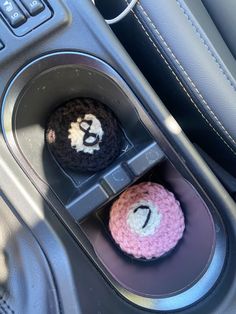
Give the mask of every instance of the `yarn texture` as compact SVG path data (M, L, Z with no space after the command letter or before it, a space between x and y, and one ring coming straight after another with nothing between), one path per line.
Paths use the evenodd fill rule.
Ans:
M50 117L47 125L46 134L46 141L49 148L62 166L73 170L85 172L95 172L104 169L114 161L120 153L122 144L122 132L116 118L109 108L98 101L88 98L79 98L69 101L64 105L55 110Z
M160 257L173 249L182 237L184 232L185 227L184 216L179 203L173 194L159 184L150 182L144 182L127 189L114 203L110 212L109 228L112 236L115 241L124 252L136 258L141 258L150 259Z
M77 152L83 151L81 152L93 154L95 150L100 150L100 148L99 144L102 140L104 133L102 129L100 121L93 115L91 114L86 114L82 120L82 118L78 118L76 122L72 122L71 124L71 128L69 130L69 135L68 137L71 141L71 146L76 149Z

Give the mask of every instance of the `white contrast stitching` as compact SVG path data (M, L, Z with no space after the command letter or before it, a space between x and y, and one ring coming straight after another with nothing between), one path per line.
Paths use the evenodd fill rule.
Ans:
M236 145L236 142L228 132L219 120L211 109L208 104L203 97L200 92L187 73L174 54L154 24L150 18L147 13L144 9L139 0L138 5L141 9L156 33L163 43L167 49L170 53L174 60L177 64L188 80L194 89L197 93L204 104L209 111L213 118L219 126L223 131L228 138Z
M231 151L235 156L236 154L236 153L229 145L219 133L212 125L203 114L195 103L190 95L184 86L175 73L155 43L147 32L145 28L139 18L134 11L133 9L132 12L134 16L143 30L144 32L163 60L182 88L190 100L202 117L213 130L224 143ZM125 1L128 3L128 1L126 0Z
M200 31L198 27L194 24L194 22L188 14L186 10L182 5L179 0L176 0L177 3L192 26L194 30L200 38L204 45L216 64L217 64L221 72L229 83L235 92L236 90L235 83L234 83L223 68L219 61L218 61L217 57L214 52L211 49L207 43L206 39L202 36L204 36Z

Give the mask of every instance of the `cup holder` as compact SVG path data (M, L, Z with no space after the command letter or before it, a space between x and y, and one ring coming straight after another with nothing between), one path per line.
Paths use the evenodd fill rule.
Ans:
M168 161L163 161L141 178L140 181L148 181L160 183L172 191L180 202L184 213L186 227L182 238L174 249L159 259L141 261L133 258L122 252L113 241L108 227L109 213L112 203L105 206L94 214L87 218L80 224L84 232L92 245L99 260L120 286L135 294L140 296L140 305L144 302L151 298L156 300L155 308L159 310L173 310L185 307L193 303L206 293L220 273L224 256L222 249L222 244L224 241L224 228L221 221L218 216L211 213L196 191L175 169Z
M185 180L166 158L153 136L156 127L143 107L119 75L107 64L91 56L74 52L61 52L42 57L28 65L15 76L6 93L3 104L2 116L4 136L12 153L32 181L47 200L54 204L60 200L61 207L53 206L60 216L68 215L76 221L83 237L77 239L94 262L116 290L127 299L142 307L155 310L171 311L189 306L204 297L214 286L222 272L226 253L226 238L223 224L218 214L212 208L208 208L193 186ZM137 261L122 253L113 242L109 233L108 224L109 211L113 201L127 187L137 181L151 181L160 183L175 194L184 212L186 227L183 238L173 250L158 260L143 262ZM85 97L100 102L109 108L118 119L122 133L122 145L120 153L110 166L94 173L70 170L59 163L45 144L45 130L49 115L59 106L71 100Z
M12 148L13 152L24 165L28 172L33 173L35 179L40 180L40 184L48 185L76 220L80 220L90 212L107 201L132 182L133 179L163 158L163 153L153 140L139 117L145 113L139 112L132 95L124 92L122 87L116 80L116 73L104 63L92 57L76 53L57 53L40 59L27 66L13 81L6 96L4 104L5 111L4 118L4 133ZM100 102L109 108L118 119L122 133L122 145L119 155L110 166L103 170L94 173L83 171L72 171L62 166L45 145L45 130L49 116L57 108L70 100L88 98L96 102Z

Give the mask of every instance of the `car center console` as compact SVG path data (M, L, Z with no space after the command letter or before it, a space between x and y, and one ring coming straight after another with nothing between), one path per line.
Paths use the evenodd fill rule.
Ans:
M144 313L148 311L192 313L234 313L236 288L233 279L235 275L235 256L233 248L235 239L235 204L187 139L177 123L166 109L122 47L90 0L23 1L0 1L0 47L1 151L1 189L17 214L31 230L46 255L56 281L62 313L112 313ZM160 260L142 263L122 254L114 244L109 233L108 220L110 208L121 192L134 183L149 180L163 184L178 197L184 213L186 224L186 231L182 242L174 252ZM92 174L67 170L53 157L45 143L45 127L50 113L61 103L77 97L89 97L104 103L117 116L122 132L122 150L114 162L105 169ZM66 276L69 290L63 287ZM88 302L91 296L94 302ZM65 273L60 272L64 267Z
M18 36L22 36L26 34L46 21L53 15L53 10L47 4L42 1L38 0L33 0L35 1L29 0L15 1L9 0L11 1L1 1L0 5L0 9L1 15L6 24L11 30L14 34Z

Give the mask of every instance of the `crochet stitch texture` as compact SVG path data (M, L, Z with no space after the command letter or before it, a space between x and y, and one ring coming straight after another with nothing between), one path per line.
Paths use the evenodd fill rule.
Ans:
M62 166L76 171L87 172L96 172L105 168L113 162L116 157L120 154L122 142L122 133L117 120L111 110L98 101L88 98L80 98L69 101L64 105L55 110L50 117L47 125L46 134L46 141L49 148Z
M179 203L175 198L173 194L157 183L143 182L128 189L115 201L110 212L109 228L112 236L115 241L120 247L122 251L136 258L143 258L148 259L157 258L165 254L174 248L183 235L185 227L184 216Z

